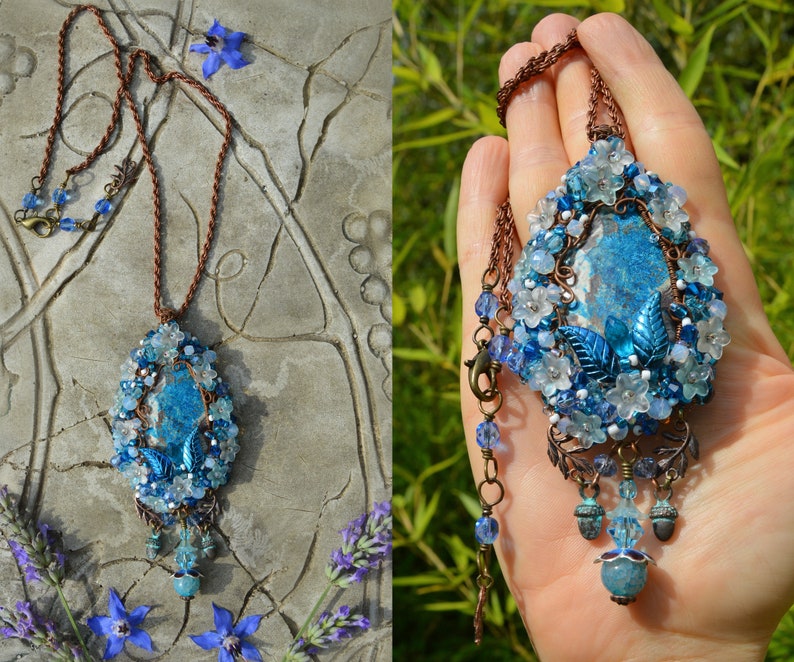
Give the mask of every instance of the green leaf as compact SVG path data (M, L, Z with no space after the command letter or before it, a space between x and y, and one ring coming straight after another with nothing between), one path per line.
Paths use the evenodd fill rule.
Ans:
M412 309L417 313L422 313L426 307L428 299L424 284L416 283L411 289L409 293L409 301Z
M409 576L397 576L393 577L393 586L430 586L444 584L447 580L437 574L431 574L420 574Z
M446 362L446 358L438 355L426 349L414 348L405 348L395 347L393 350L393 357L398 359L410 361L425 362L433 364L437 364Z
M449 121L458 115L458 111L453 108L445 108L429 114L417 120L394 127L394 133L405 133L411 131L416 131L430 128Z
M437 510L439 501L441 494L441 490L434 492L429 502L425 503L424 499L421 500L415 512L413 520L414 529L411 535L411 540L419 540L424 537L425 532Z
M652 0L652 3L660 19L672 30L678 34L685 36L691 35L694 30L692 25L684 18L676 13L670 5L663 0Z
M457 491L456 494L469 515L475 520L482 516L482 507L479 500L470 494L462 491Z
M413 149L437 146L454 142L462 139L471 137L480 133L477 129L467 129L467 130L427 137L395 144L393 148L393 152L397 152L408 149Z
M623 13L626 8L625 0L592 0L593 9L598 12L602 12Z
M422 76L425 81L433 84L437 84L443 81L442 67L437 57L428 47L419 42L417 45L421 61L423 65Z
M712 25L706 32L698 44L692 52L687 63L681 73L678 80L679 84L690 99L692 98L703 75L708 59L712 39L716 26Z
M395 327L399 327L405 322L407 311L407 307L403 298L395 292L392 293L392 322Z
M711 140L718 160L720 164L727 166L736 170L740 170L740 166L720 144L714 139Z
M472 608L471 603L462 601L455 602L451 601L446 602L436 602L423 605L424 610L428 611L437 612L451 611L464 613L468 615Z
M444 251L448 259L453 263L457 261L456 231L457 221L457 213L460 190L460 177L458 174L453 181L447 200L444 215L444 242L443 240Z

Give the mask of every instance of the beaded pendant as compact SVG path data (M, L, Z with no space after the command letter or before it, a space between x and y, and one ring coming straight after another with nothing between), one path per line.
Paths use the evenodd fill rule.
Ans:
M150 331L122 366L120 385L111 408L114 454L110 462L130 481L138 514L152 529L146 544L147 557L153 560L158 556L163 529L178 527L180 540L174 553L178 569L174 574L174 587L179 596L189 601L200 588L200 574L196 568L199 554L211 558L215 556L215 544L209 532L218 507L214 491L227 482L239 447L236 440L238 432L229 389L215 371L215 354L171 320Z
M574 512L582 535L591 540L599 537L605 513L610 521L607 529L616 547L600 556L602 581L616 603L629 604L644 587L651 556L635 547L644 531L640 521L650 519L655 535L663 541L672 537L677 510L670 502L673 482L685 475L690 457L698 459L698 444L685 418L688 408L711 399L715 365L730 339L722 324L727 310L713 279L718 268L709 257L709 244L691 229L684 206L686 194L680 187L664 183L635 159L618 136L594 141L587 155L562 177L561 185L542 199L528 216L530 235L508 286L512 294L513 342L501 334L496 357L533 389L541 393L550 424L547 433L549 458L562 474L579 482L582 501ZM619 503L608 514L598 502L600 480L619 474ZM657 502L646 515L635 504L638 488L635 479L650 481ZM657 437L652 448L642 449L643 437ZM490 428L482 434L499 435Z

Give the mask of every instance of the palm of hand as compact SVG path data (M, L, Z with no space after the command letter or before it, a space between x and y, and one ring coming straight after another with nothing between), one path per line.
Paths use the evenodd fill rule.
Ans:
M760 658L779 619L794 597L794 569L786 559L794 539L794 510L788 504L792 481L782 467L787 433L794 424L794 372L767 324L747 261L731 221L719 171L708 138L693 109L642 39L620 18L604 15L591 18L579 29L580 40L625 113L629 146L640 161L686 189L694 228L712 244L712 256L720 267L717 286L724 290L729 312L726 324L734 338L718 366L714 400L688 417L701 444L701 459L675 487L674 502L681 514L672 541L659 543L645 523L646 534L637 545L657 560L658 567L650 567L648 584L633 605L624 608L611 603L591 560L613 546L605 533L592 543L580 537L572 513L579 499L575 485L563 478L546 460L546 420L537 397L505 369L499 380L505 403L497 416L504 444L496 453L507 495L494 512L502 528L496 547L504 571L542 660L628 660L711 659L722 650L738 660ZM499 139L484 139L473 148L464 170L459 219L461 274L464 290L464 311L471 311L487 256L493 211L509 190L522 246L527 240L524 216L567 168L586 152L583 110L589 78L589 62L576 55L549 80L536 82L515 99L508 114L509 148ZM575 26L575 20L555 15L539 25L532 38L547 49ZM503 80L541 47L526 45L515 46L503 61ZM464 424L469 435L482 418L464 384L463 403ZM481 477L482 464L476 444L468 440L475 477ZM603 484L601 501L608 511L616 501L614 489ZM638 506L647 512L652 497L641 481ZM464 338L470 335L474 320L464 317Z

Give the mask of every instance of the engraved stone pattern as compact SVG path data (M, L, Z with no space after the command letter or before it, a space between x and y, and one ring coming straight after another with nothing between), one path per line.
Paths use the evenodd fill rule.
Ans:
M178 69L200 79L203 55L189 52L216 18L226 27L249 34L241 49L250 65L235 72L225 65L206 84L227 106L237 122L224 176L216 238L205 276L182 325L218 353L218 368L231 387L240 429L240 448L230 483L218 491L223 511L213 532L219 550L214 562L201 561L202 590L187 609L170 587L176 536L163 537L163 555L152 563L145 558L146 526L136 516L128 481L108 463L113 451L107 412L118 384L119 368L133 345L157 323L152 310L152 211L150 182L146 171L114 201L114 209L91 234L57 232L44 241L15 225L13 216L39 167L54 107L57 33L69 8L53 0L0 3L0 147L5 167L0 210L0 480L40 517L62 531L70 566L66 593L79 619L107 611L107 587L114 586L130 605L155 605L146 622L160 659L191 660L200 652L186 637L212 628L211 601L238 613L266 615L254 640L267 659L280 656L325 586L324 567L347 522L390 494L390 28L390 7L382 0L318 4L312 0L221 3L198 0L98 2L126 53L137 45L151 51L164 70ZM211 181L223 130L216 112L194 90L168 86L157 89L139 73L133 86L161 178L165 226L164 281L166 305L179 306L192 275L207 222ZM71 33L64 121L42 198L94 147L109 120L116 83L110 49L91 15L83 15ZM343 604L361 605L374 630L323 659L390 660L390 568L342 595ZM87 171L73 177L65 215L88 219L114 167L125 155L140 160L133 123L127 110L107 152ZM0 547L0 605L21 598L20 576L4 542ZM61 613L52 593L31 593L51 618ZM30 652L20 644L2 641L0 660ZM89 635L90 646L101 656L103 642Z

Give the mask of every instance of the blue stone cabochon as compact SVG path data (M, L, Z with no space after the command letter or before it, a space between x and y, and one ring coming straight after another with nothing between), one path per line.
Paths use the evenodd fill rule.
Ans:
M121 367L121 381L111 409L114 453L110 462L130 481L141 516L150 523L169 526L183 518L191 525L199 525L214 509L214 490L228 481L233 462L239 447L236 440L239 431L232 413L233 405L228 388L215 370L216 354L172 321L148 332Z
M514 323L511 349L506 364L531 388L540 391L552 423L586 447L611 439L623 440L630 429L639 434L651 434L681 405L706 402L711 396L715 365L729 339L721 324L726 312L721 292L714 286L713 274L718 270L708 256L709 244L695 235L683 206L687 196L681 188L664 182L637 162L618 137L596 141L586 156L564 175L560 186L543 198L528 216L531 237L517 262L509 288L512 294Z

